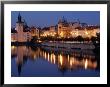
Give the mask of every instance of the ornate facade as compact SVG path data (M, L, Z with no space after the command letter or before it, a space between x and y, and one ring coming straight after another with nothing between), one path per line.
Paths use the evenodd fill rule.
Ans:
M41 30L39 33L39 28L38 30L36 27L33 27L29 28L25 22L24 20L24 22L22 21L20 13L19 13L17 22L16 23L16 27L15 29L11 29L11 41L14 42L26 42L31 41L31 39L35 36L39 38L43 36L44 37L50 36L52 37L56 37L56 36L60 38L71 38L71 37L73 38L78 36L82 36L84 38L88 37L91 38L92 36L96 36L96 34L100 32L100 26L93 26L92 24L92 26L85 24L87 23L82 23L82 24L79 22L67 22L67 20L63 19L65 18L59 20L57 25L55 26L45 27L42 29L40 29Z
M61 37L67 38L81 36L85 38L85 37L89 37L89 38L93 36L95 36L97 35L95 34L100 32L100 27L99 26L95 26L91 25L92 26L85 25L87 26L80 26L82 25L78 22L70 22L70 23L63 19L62 20L60 19L58 23L58 36Z
M14 42L25 42L32 41L30 40L34 37L32 36L35 36L39 37L39 30L37 28L33 27L29 28L25 22L26 21L23 22L21 17L20 12L18 16L18 21L16 23L16 28L15 29L11 29L11 41Z

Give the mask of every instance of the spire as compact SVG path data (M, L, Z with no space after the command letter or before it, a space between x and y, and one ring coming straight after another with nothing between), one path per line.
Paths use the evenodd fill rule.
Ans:
M66 24L68 23L66 18L64 16L62 17L62 21L65 25Z
M58 22L58 23L62 23L62 19L60 18Z
M21 20L21 16L19 11L18 18L18 22L23 22Z
M22 65L20 63L18 66L18 74L20 77Z
M77 20L80 25L80 20L78 18Z
M63 23L64 22L66 21L66 20L64 16L62 18Z

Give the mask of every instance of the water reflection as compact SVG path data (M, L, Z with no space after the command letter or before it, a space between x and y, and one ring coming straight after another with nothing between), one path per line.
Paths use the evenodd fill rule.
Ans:
M61 49L59 48L60 49L45 47L31 47L21 46L15 47L17 46L11 46L11 52L12 60L14 57L18 70L18 72L19 76L22 70L22 66L26 64L24 63L28 60L38 61L36 60L39 59L39 58L45 60L45 62L47 62L51 64L57 65L57 68L60 71L64 73L65 72L68 70L72 71L75 70L79 69L83 69L88 70L86 69L94 70L99 69L98 62L98 61L95 55L92 50L79 50L75 49L71 50L66 50L62 48ZM56 67L52 67L55 68L56 68Z

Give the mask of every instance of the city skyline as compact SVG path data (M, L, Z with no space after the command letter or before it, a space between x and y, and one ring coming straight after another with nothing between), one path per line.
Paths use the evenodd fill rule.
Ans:
M59 19L63 17L64 17L66 18L68 22L74 22L75 20L75 23L78 19L81 23L86 23L90 25L100 25L100 12L98 11L13 11L11 13L11 27L15 27L16 25L17 18L19 13L20 12L20 13L22 17L23 20L24 18L28 26L34 26L43 28L44 27L52 26L58 24Z
M98 12L72 12L68 11L62 12L63 11L57 12L53 11L49 12L45 11L37 12L21 12L17 11L19 12L12 12L12 16L11 14L12 20L12 26L14 25L16 26L11 28L11 76L14 77L99 77L100 75L100 25L98 25L100 22L100 13ZM42 28L37 28L40 27Z

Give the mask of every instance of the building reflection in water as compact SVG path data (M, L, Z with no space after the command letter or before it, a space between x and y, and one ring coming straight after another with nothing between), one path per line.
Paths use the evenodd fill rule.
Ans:
M98 65L97 59L96 59L94 54L92 50L72 50L66 51L62 48L63 49L48 48L44 47L40 48L42 47L31 47L21 46L15 47L17 46L11 46L11 54L12 58L16 58L15 61L16 59L16 63L18 67L18 74L20 75L22 68L22 67L28 59L36 60L38 58L42 58L52 64L56 64L58 67L58 68L61 72L65 72L67 70L73 70L81 68L86 69L97 69Z

